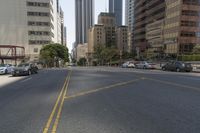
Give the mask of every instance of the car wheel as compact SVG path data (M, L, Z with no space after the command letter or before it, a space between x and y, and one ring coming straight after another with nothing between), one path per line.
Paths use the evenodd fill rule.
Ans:
M164 67L161 68L163 69L161 70L166 71L166 68Z
M31 75L32 74L31 70L28 70L28 75Z
M5 73L6 74L8 74L8 70L6 68Z
M180 72L180 68L176 68L176 72Z

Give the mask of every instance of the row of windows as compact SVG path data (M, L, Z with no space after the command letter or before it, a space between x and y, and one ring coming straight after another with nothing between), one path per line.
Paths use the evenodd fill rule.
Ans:
M173 8L179 5L180 4L180 0L177 1L169 4L167 6L168 10L169 8Z
M182 13L182 15L191 16L200 16L200 12L191 10L183 10Z
M172 33L164 34L164 37L165 39L170 38L174 38L178 37L178 32L176 32Z
M167 17L168 19L176 17L180 15L180 13L181 12L177 11L170 14L167 14Z
M192 32L182 31L181 34L182 37L200 37L200 32Z
M29 31L29 33L28 31L29 35L40 35L49 36L50 34L50 32L48 31Z
M42 16L49 17L50 15L50 13L46 12L27 12L27 15L30 16Z
M51 42L47 40L29 40L29 44L41 44L39 45L45 44L49 44Z
M194 5L200 5L200 1L198 0L183 0L183 4Z
M200 27L200 22L190 21L181 21L181 26L194 27Z
M185 44L180 44L180 51L183 52L192 52L193 49L196 44L194 43L183 43Z
M27 6L31 6L42 7L49 7L49 3L35 2L27 2Z
M165 25L165 29L169 29L179 26L179 22L174 22L176 23L167 24Z
M48 22L41 22L29 21L28 24L30 26L50 26L50 23Z

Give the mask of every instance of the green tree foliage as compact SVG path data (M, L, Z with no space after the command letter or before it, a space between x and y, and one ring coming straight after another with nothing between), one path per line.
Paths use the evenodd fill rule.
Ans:
M40 57L43 62L49 67L52 67L56 65L58 68L59 64L59 60L60 61L64 63L68 62L69 60L69 58L68 49L64 46L60 44L48 44L50 45L45 45L40 51Z
M193 49L193 53L196 54L200 54L200 44L198 45L196 45Z
M77 64L80 66L85 66L87 61L86 58L80 58Z
M94 58L98 61L96 62L100 65L105 65L105 63L108 63L112 61L113 60L119 59L119 52L117 48L113 47L106 47L103 45L98 45L94 47Z

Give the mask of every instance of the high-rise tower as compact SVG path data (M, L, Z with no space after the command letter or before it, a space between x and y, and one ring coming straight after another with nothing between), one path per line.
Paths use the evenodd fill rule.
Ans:
M93 27L94 21L94 0L75 0L75 13L76 29L76 44L80 44L87 43L88 41L88 30L92 25Z
M122 25L122 14L123 0L109 0L109 12L111 13L115 13L116 21L116 22L118 26Z

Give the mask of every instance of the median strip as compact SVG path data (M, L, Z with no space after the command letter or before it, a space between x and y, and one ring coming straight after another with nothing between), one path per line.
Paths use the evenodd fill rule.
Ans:
M64 100L67 93L70 79L72 71L70 71L69 77L66 84L65 88L66 88L63 95L61 103L59 107L57 115L55 119L51 133L56 133L58 126L58 125L60 118L62 110L64 104Z
M67 84L70 78L71 72L70 70L70 72L66 78L64 84L60 93L57 99L52 111L47 122L43 131L43 133L48 133L48 132L50 128L50 126L55 115L57 109L61 99L62 98L66 95L63 95L63 94L67 88L66 87Z

